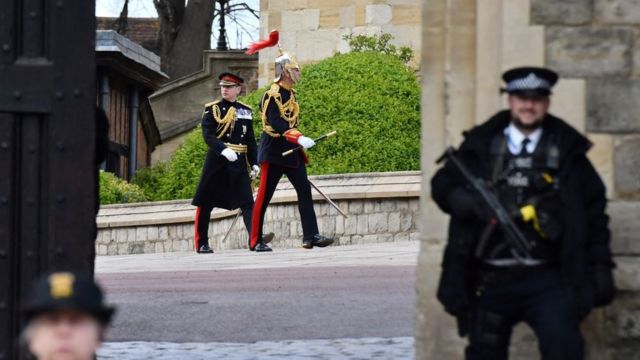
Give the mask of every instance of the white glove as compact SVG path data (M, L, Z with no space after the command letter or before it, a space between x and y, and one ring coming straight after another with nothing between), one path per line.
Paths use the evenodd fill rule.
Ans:
M260 167L257 165L253 165L252 167L252 171L250 173L250 177L254 179L259 175L260 171Z
M297 141L298 141L298 144L302 146L306 149L313 147L315 144L314 140L310 138L304 136L300 136Z
M233 162L237 160L238 158L237 154L232 150L228 148L225 148L221 153L228 161Z

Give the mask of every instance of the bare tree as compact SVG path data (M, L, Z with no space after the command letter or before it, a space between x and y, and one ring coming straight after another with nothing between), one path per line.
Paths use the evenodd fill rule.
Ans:
M160 20L159 48L162 59L162 69L172 78L177 78L202 69L202 52L210 48L210 42L214 18L219 17L221 13L227 18L243 26L237 16L237 12L248 11L258 19L258 12L245 3L235 3L230 5L229 0L170 0L153 0ZM216 3L224 4L224 10L217 8Z
M242 13L248 13L257 19L259 19L259 12L245 3L239 3L229 4L231 1L218 0L219 3L226 3L223 10L217 7L215 8L214 19L219 18L221 24L221 28L225 18L229 19L236 24L237 27L250 36L251 40L255 40L251 35L251 31L247 27L248 23L239 16ZM218 39L218 43L222 41L221 37L226 36L221 29ZM220 17L221 12L224 16ZM224 40L228 40L225 37Z
M259 12L244 2L234 2L227 0L153 0L160 22L160 28L157 48L159 49L162 60L162 70L172 78L177 78L202 69L202 52L210 48L211 42L212 26L215 18L219 19L222 25L226 19L236 23L238 27L252 38L247 21L238 16L243 12L249 13L258 20ZM115 21L114 28L121 34L126 34L128 25L127 21L129 0L125 0L119 18ZM218 37L218 49L226 49L227 38L223 30Z
M214 0L189 0L187 4L185 0L153 0L158 14L160 22L159 46L161 54L163 70L173 78L181 77L198 70L202 67L202 51L210 48L210 40L214 11Z

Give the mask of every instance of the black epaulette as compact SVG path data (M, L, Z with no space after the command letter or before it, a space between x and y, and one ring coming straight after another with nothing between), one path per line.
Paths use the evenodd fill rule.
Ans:
M205 104L204 109L202 115L203 119L206 113L212 111L210 110L209 110L212 106L217 104L222 101L220 100L215 100L217 101L210 102Z
M205 104L205 109L210 107L216 104L221 102L220 98L219 100L216 100Z

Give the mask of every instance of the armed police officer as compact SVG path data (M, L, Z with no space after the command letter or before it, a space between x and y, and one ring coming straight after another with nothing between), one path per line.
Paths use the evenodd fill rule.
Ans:
M504 73L509 109L497 113L487 121L467 132L455 156L471 174L490 186L492 192L517 226L516 231L525 242L521 250L496 220L495 213L470 185L454 162L449 161L432 178L432 196L443 211L451 215L448 244L445 251L438 295L446 310L457 318L461 335L468 334L467 359L499 360L508 358L508 349L513 326L522 321L531 326L537 336L542 359L584 359L584 341L578 325L592 307L608 305L614 296L610 242L604 185L586 155L592 143L564 121L548 113L551 90L559 78L555 72L545 68L523 67L513 69Z
M252 126L252 109L247 105L237 101L244 80L235 74L224 73L219 76L222 99L206 104L202 120L202 132L204 140L209 148L200 179L192 204L197 206L195 225L195 250L199 253L213 253L208 240L208 227L211 214L214 207L229 209L241 208L244 225L249 233L251 229L251 219L254 202L250 180L258 175L260 171L257 160L257 147ZM259 252L272 251L266 244L275 236L271 233L258 241L251 249ZM248 167L252 168L250 177Z
M266 210L281 177L285 174L296 191L303 232L302 246L307 249L315 247L325 247L332 244L334 240L319 234L316 216L314 211L310 185L306 170L307 158L305 152L301 149L288 156L283 156L284 152L302 146L305 150L315 145L314 140L303 135L298 129L300 108L293 88L294 84L300 81L301 75L300 68L293 57L280 49L280 54L275 61L275 81L262 97L260 105L260 114L263 128L258 153L258 160L261 166L262 175L254 209L251 233L251 246L258 244L262 230ZM277 30L270 33L270 40L252 45L247 53L254 53L262 48L275 45L279 37Z

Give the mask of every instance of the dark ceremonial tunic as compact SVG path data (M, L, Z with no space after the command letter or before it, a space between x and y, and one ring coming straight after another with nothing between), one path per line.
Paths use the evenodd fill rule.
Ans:
M318 227L311 193L311 189L306 170L306 155L302 149L284 157L282 153L298 146L297 140L303 134L297 129L298 123L299 107L292 89L288 89L276 83L263 95L260 109L263 128L258 153L258 160L261 165L261 181L253 212L251 235L251 246L255 246L262 235L262 230L266 209L281 177L285 174L296 191L303 233L303 239L311 239L318 234Z
M260 138L260 146L258 152L258 163L266 163L275 164L288 167L297 167L303 165L306 161L306 157L303 150L299 150L298 154L292 154L284 157L282 153L294 148L298 146L297 142L297 138L302 135L297 129L298 123L297 114L299 110L296 99L295 92L287 89L274 83L269 90L264 94L261 103L261 112L263 120L263 131Z
M209 148L200 179L192 204L199 207L233 209L238 208L253 201L248 170L248 166L257 165L257 147L253 131L251 108L239 102L231 102L223 99L206 105L202 120L202 135ZM233 162L228 161L221 153L225 148L230 148L235 151L237 146L242 147L246 146L246 152L238 152L238 159ZM219 123L234 107L236 114L227 125Z

